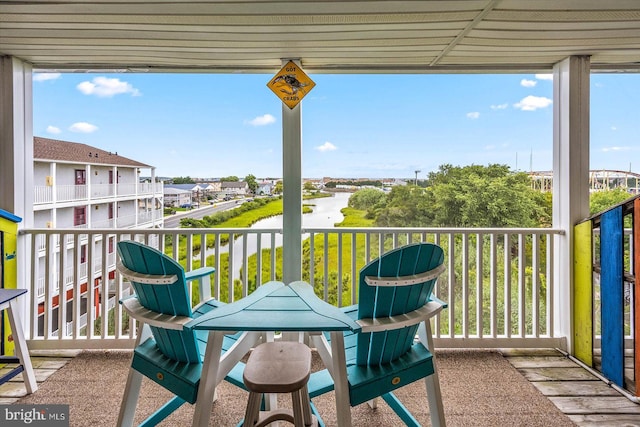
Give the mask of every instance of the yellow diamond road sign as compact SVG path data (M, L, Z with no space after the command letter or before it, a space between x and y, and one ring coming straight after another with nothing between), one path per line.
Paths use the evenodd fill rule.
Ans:
M316 85L304 72L299 66L292 61L289 61L271 80L267 85L291 110L302 100L302 98Z

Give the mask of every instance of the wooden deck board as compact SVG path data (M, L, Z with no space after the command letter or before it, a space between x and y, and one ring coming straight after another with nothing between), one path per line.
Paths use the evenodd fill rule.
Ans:
M515 350L503 351L503 354L520 373L526 378L543 394L548 398L579 427L607 426L616 427L640 427L640 404L634 402L625 396L580 365L556 350L529 352L527 348ZM629 364L631 358L627 357L624 362ZM627 385L629 380L627 372Z
M640 406L621 395L617 396L572 397L560 396L561 397L547 396L564 414L634 414L640 418Z
M604 396L620 396L620 393L600 380L595 380L593 381L536 381L532 383L538 390L546 396Z
M640 427L640 419L637 415L621 414L588 414L586 415L568 415L569 419L579 426L584 427L621 426L628 427Z
M509 358L509 362L518 369L525 368L536 368L559 367L571 368L576 366L575 362L572 361L566 357L561 355L554 356L546 356L538 357L540 356L528 357L513 357Z
M570 381L583 380L588 381L593 380L597 380L597 377L584 369L575 365L575 367L561 368L556 368L552 367L548 368L527 368L517 369L530 381Z

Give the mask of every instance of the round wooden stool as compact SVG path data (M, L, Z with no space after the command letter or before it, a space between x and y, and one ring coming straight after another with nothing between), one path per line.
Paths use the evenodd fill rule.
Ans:
M263 427L275 421L282 420L292 423L297 427L317 426L317 418L311 414L310 401L307 388L311 367L311 351L304 343L286 342L269 342L258 345L252 352L246 364L243 375L243 381L250 393L247 405L243 427ZM268 411L259 411L263 393L291 393L293 410L287 409L279 409Z

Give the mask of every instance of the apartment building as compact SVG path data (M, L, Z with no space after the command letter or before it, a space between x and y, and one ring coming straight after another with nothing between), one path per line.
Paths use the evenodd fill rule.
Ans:
M115 279L116 247L115 237L105 232L89 233L89 229L157 228L163 227L163 184L155 182L155 168L151 166L123 156L81 143L34 137L34 224L36 228L69 229L68 233L60 237L41 235L38 241L32 243L38 247L38 259L33 263L38 284L37 297L44 300L45 293L58 296L54 300L54 305L66 302L65 310L70 320L72 310L79 310L86 315L86 307L95 306L95 316L99 315L102 298L97 291L89 298L89 283L94 282L94 289L98 289L105 275L109 280ZM142 170L151 178L142 183L139 177ZM60 292L60 283L64 285L65 293ZM73 253L79 253L79 259L75 260ZM81 294L81 299L75 300L75 294ZM80 251L74 252L76 245L80 246ZM107 263L102 263L103 256L107 258Z

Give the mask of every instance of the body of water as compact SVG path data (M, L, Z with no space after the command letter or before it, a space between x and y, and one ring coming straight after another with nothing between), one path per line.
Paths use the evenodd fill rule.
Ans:
M340 211L348 205L348 200L352 193L335 193L334 197L329 197L305 200L303 203L310 206L314 211L303 215L302 228L332 228L335 224L343 221L344 217ZM231 270L234 278L240 278L240 270L243 264L243 248L245 244L243 237L240 237L233 242L234 255ZM261 220L257 222L250 228L255 230L264 229L281 229L283 226L283 215L278 215ZM247 249L247 258L257 252L257 235L249 235L246 243ZM270 248L272 243L270 235L264 234L261 238L261 249ZM282 246L282 235L275 235L275 247ZM221 253L228 252L230 246L226 245L220 249ZM207 256L215 254L215 249L207 249Z

